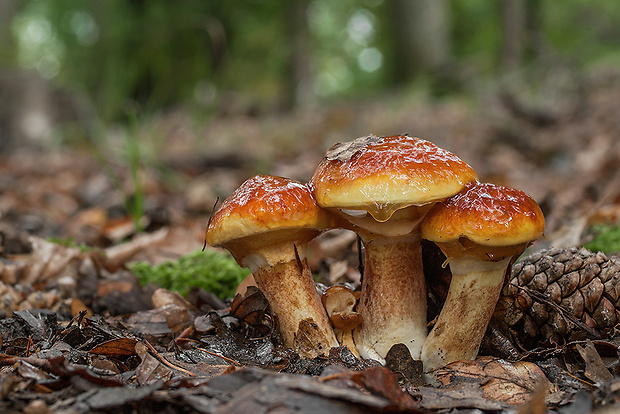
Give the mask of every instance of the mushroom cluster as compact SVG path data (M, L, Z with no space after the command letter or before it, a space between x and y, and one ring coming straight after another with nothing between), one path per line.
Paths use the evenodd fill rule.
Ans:
M368 135L349 142L337 144L328 150L308 185L281 177L257 176L247 181L227 199L212 216L207 229L206 240L210 245L228 248L240 265L250 267L258 286L268 301L284 344L306 357L326 355L331 347L345 345L356 355L383 362L392 345L405 344L414 359L421 359L427 372L454 361L475 358L501 289L506 271L527 246L543 234L544 218L539 206L525 193L496 185L480 183L473 168L453 154L425 140L404 135L382 137ZM364 271L360 293L342 287L329 289L321 298L315 287L305 257L306 245L322 232L333 228L344 228L357 232L364 246ZM453 276L445 304L431 332L427 332L426 284L422 264L421 239L435 242L446 256Z

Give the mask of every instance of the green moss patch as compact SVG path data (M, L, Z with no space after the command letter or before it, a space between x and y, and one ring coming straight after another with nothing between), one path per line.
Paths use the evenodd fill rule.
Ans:
M138 262L130 263L129 267L137 276L143 285L152 283L172 291L177 291L185 297L190 291L192 287L200 287L215 294L222 299L231 298L240 282L251 272L247 269L240 267L229 254L212 250L193 252L175 261L167 262L154 266L146 262Z

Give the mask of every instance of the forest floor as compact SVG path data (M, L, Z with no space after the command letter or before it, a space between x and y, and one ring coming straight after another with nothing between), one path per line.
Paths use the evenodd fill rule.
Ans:
M327 359L305 360L280 345L276 336L257 335L228 301L199 290L185 299L167 291L141 286L126 264L142 259L154 264L176 259L204 247L204 233L212 207L253 174L266 173L307 181L326 150L335 143L371 133L381 135L408 133L450 150L475 168L481 180L524 190L540 203L546 218L546 234L528 253L552 247L581 246L590 239L592 225L620 223L620 73L604 70L574 82L556 74L553 89L533 94L521 88L490 88L473 99L428 100L383 96L285 115L262 114L234 108L200 125L181 112L150 119L129 133L140 138L140 148L130 147L126 131L110 132L103 140L87 146L80 144L45 149L22 148L0 156L0 370L1 413L216 412L471 412L480 411L538 413L548 409L563 413L602 412L619 406L620 382L616 373L618 348L613 335L595 342L554 344L554 353L539 353L538 362L511 361L483 355L475 362L452 367L441 386L424 385L404 371L410 362L396 358L392 370L355 358L344 349L335 348ZM313 243L311 268L322 273L324 284L359 283L355 236L334 231ZM563 381L551 375L550 363L566 374ZM259 305L251 300L245 302L246 309ZM133 207L140 220L127 213Z

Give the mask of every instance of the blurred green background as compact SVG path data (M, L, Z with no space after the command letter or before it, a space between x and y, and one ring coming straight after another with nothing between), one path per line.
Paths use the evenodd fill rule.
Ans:
M43 213L35 207L41 200L44 212L71 212L54 216L52 222L74 222L81 205L59 199L55 185L41 184L41 199L28 199L34 193L12 176L40 174L35 182L54 177L54 169L71 171L87 189L78 195L85 206L103 207L108 218L130 217L137 231L190 220L191 213L203 220L218 201L230 195L244 180L259 172L308 181L327 147L370 133L382 135L408 132L452 151L475 168L482 180L521 189L541 203L547 219L547 240L561 239L563 229L571 229L568 245L580 245L582 231L593 224L620 224L620 193L616 178L620 159L620 126L617 111L620 101L620 0L287 0L180 0L0 0L0 168L10 178L0 179L0 192L25 191L14 205L5 197L3 211ZM100 243L100 234L69 233L77 242ZM91 182L84 178L101 169L109 179ZM70 185L59 179L69 198L75 198ZM30 155L30 164L13 154ZM126 237L107 236L111 244ZM7 213L0 220L15 222Z
M420 89L434 100L457 93L466 95L481 84L562 61L582 70L601 63L620 64L620 3L616 0L504 0L500 1L392 0L246 0L224 1L185 0L178 3L166 0L1 0L0 62L6 79L23 70L42 78L45 84L62 92L72 113L58 115L69 120L93 117L105 123L127 123L136 107L142 115L181 108L200 118L238 112L253 114L278 113L303 109L311 105Z

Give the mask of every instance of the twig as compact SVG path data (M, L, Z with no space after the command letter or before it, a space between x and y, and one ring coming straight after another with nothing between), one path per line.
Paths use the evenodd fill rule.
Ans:
M566 309L555 302L543 294L539 292L535 291L523 286L513 285L511 286L516 286L517 288L526 292L534 299L553 308L561 314L565 318L584 331L591 336L591 339L600 339L602 338L600 334L580 320Z
M178 343L189 339L188 337L192 332L193 328L194 327L190 326L183 331L173 340L173 344L178 344Z
M213 356L218 357L227 361L235 365L239 366L243 366L243 364L226 357L207 350L203 348L197 347L196 349L200 350L208 354Z
M190 376L194 377L196 375L195 374L181 367L177 366L172 363L168 361L162 356L158 353L156 349L147 341L149 340L144 340L144 344L148 347L152 354L162 363L170 368L171 368L184 373Z
M26 353L28 356L32 355L31 349L31 347L33 351L37 358L39 358L39 355L31 335L28 338Z
M568 372L565 371L565 374L576 380L585 384L591 387L595 387L596 385L594 384L577 377Z
M346 372L344 373L339 373L330 375L323 377L318 378L318 381L321 382L332 381L330 380L340 379L344 378L345 379L351 380L351 375L355 374L352 372Z

